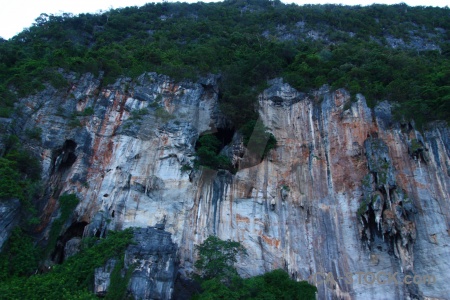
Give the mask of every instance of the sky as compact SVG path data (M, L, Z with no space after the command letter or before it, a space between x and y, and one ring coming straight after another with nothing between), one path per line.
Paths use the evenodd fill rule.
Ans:
M54 14L60 14L64 12L76 14L83 13L93 13L112 8L119 8L129 6L141 6L148 2L160 2L160 0L64 0L0 0L0 36L7 40L26 28L30 27L34 21L41 13ZM442 7L450 5L448 0L351 0L281 0L285 3L295 3L299 5L306 4L325 4L362 5L370 5L374 3L387 4L394 4L402 2L410 6L437 6ZM180 2L197 2L197 0L180 0ZM174 0L168 0L168 2L177 2ZM205 0L202 2L211 2L211 0Z

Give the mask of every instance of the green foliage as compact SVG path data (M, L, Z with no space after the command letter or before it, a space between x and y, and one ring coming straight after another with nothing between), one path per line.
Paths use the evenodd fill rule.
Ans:
M4 147L3 152L3 157L0 157L0 199L14 198L18 198L29 212L33 211L31 204L31 199L36 192L37 184L40 180L41 166L37 158L28 151L23 148L18 137L14 135L8 135L3 137L3 143Z
M5 160L6 159L14 163L19 173L21 173L24 180L29 179L36 181L40 179L41 170L41 166L38 160L29 152L20 148L15 149L11 149L5 156Z
M126 294L129 281L134 270L133 266L126 270L125 276L122 276L122 270L124 267L124 257L121 257L114 267L110 277L110 286L108 287L108 291L106 295L105 299L118 300L127 299Z
M42 137L42 128L38 127L34 127L34 128L25 130L25 134L31 139L35 139L35 140L40 142Z
M188 172L192 170L192 167L188 164L183 164L180 169L181 172Z
M82 111L82 112L77 115L81 116L90 116L94 114L94 111L93 107L88 107L86 108Z
M237 260L237 255L248 255L245 249L239 242L235 242L230 240L224 241L214 236L209 236L202 244L196 247L198 251L198 259L195 263L198 272L197 279L201 281L202 292L192 298L196 300L217 299L288 299L311 300L315 299L316 288L305 281L297 282L290 279L288 274L282 270L275 270L266 274L246 279L240 278L234 266Z
M219 97L222 110L239 130L248 120L257 119L256 95L264 88L267 79L281 76L292 85L306 92L326 84L338 88L345 87L353 94L360 92L366 96L370 104L386 99L400 103L398 115L416 119L418 124L435 119L449 120L449 75L450 65L448 8L409 7L404 4L360 6L324 5L287 5L277 1L260 0L256 1L226 1L218 3L149 3L144 6L110 10L99 14L82 14L75 16L69 14L40 16L34 25L8 41L0 42L0 116L10 116L17 98L40 90L49 83L56 87L68 85L61 70L82 73L103 74L103 84L113 83L119 76L135 77L146 71L153 71L171 76L176 80L189 79L194 80L209 73L222 74ZM402 40L407 44L419 37L425 43L438 45L437 50L391 48L389 42L393 38ZM318 32L319 39L308 37L310 32Z
M160 120L164 122L166 122L174 118L176 118L168 112L162 107L158 107L155 111L155 116Z
M22 229L17 227L13 230L9 239L0 257L0 282L5 281L14 276L29 276L37 269L38 263L38 251L34 246L32 240Z
M231 162L227 156L219 154L222 147L223 146L221 142L217 137L212 134L208 134L200 137L198 141L198 147L196 152L197 158L193 165L198 166L200 165L214 169L225 169L232 170L232 166Z
M74 113L75 114L72 114L68 123L68 126L73 129L74 128L81 127L82 125L80 121L77 117L78 117L78 114Z
M18 173L16 163L4 158L0 158L0 199L15 198L24 199L23 188L20 183L20 174Z
M95 269L104 265L109 258L122 258L126 248L132 241L132 229L128 229L120 232L114 232L110 231L105 239L100 239L96 241L90 239L90 243L84 243L84 248L77 254L67 259L63 264L54 266L52 270L47 273L34 275L27 277L21 277L13 276L0 281L0 295L6 299L90 299L98 299L90 290L93 284L94 272ZM113 278L112 289L115 290L116 279ZM116 290L121 291L123 287L119 286Z
M246 279L235 277L229 285L226 285L216 278L208 280L202 283L202 293L193 297L194 300L219 299L266 299L276 300L280 299L305 300L312 300L316 299L315 295L317 291L316 287L311 285L305 281L297 282L290 279L288 274L283 270L278 269L267 273L266 274Z
M130 120L141 120L143 116L147 115L149 113L148 109L144 108L142 109L132 110Z
M240 130L243 135L243 141L245 146L249 147L249 150L258 155L262 158L265 157L270 150L275 148L277 144L276 138L272 134L268 132L264 125L260 120L256 121L252 120L245 123Z
M367 210L368 209L368 205L365 199L363 199L362 202L361 202L357 212L358 217L359 216L363 216Z
M284 185L283 184L282 189L288 192L290 191L290 187L286 185Z
M237 272L233 264L237 262L237 255L246 255L247 253L244 247L238 242L227 240L229 241L224 241L215 236L210 236L200 245L196 246L198 253L198 259L195 263L195 267L197 268L199 278L202 280L214 279L222 281L227 281L236 276L237 276Z

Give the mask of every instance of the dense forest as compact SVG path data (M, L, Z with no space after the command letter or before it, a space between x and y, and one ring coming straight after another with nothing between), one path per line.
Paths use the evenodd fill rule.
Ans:
M435 119L450 122L450 8L410 7L404 4L360 6L322 5L286 5L277 0L228 0L220 3L150 3L143 6L109 10L101 13L73 15L69 13L58 15L40 14L32 26L9 40L0 39L0 118L13 118L21 113L18 99L42 90L47 86L64 89L71 86L70 78L89 72L100 78L105 87L120 77L134 78L148 71L168 75L175 80L196 81L209 74L220 75L219 106L234 127L242 133L245 145L252 133L267 144L264 154L276 146L276 139L258 122L257 96L266 86L269 79L280 77L300 91L310 93L327 84L333 89L344 88L355 98L357 93L363 94L371 108L384 99L392 102L397 121L413 121L419 130ZM62 225L70 216L78 201L74 195L62 195L59 200L61 204L61 216L53 223L48 244L44 249L36 246L32 239L33 227L38 222L33 201L42 190L40 163L21 143L11 128L1 128L0 169L0 200L16 198L22 202L24 218L5 246L0 258L0 296L16 300L20 296L31 299L95 299L90 291L94 269L104 264L111 256L122 257L124 249L131 241L131 232L113 233L104 240L84 240L82 252L45 274L29 277L50 256ZM303 289L307 295L300 299L310 299L316 290L307 284L297 285L289 280L289 276L280 271L245 280L239 279L232 268L234 281L226 284L213 276L201 280L205 294L197 295L197 299L212 299L218 295L232 299L279 299L283 290L294 295ZM219 154L220 142L212 135L205 135L197 141L197 163L216 169L233 169L228 158ZM117 268L114 289L107 298L122 299L126 290ZM41 140L41 130L37 128L22 133L30 144Z
M450 8L410 7L404 4L361 6L319 5L285 5L278 1L255 0L214 3L150 3L144 6L110 10L101 14L59 15L41 14L35 21L34 25L11 39L0 43L0 115L4 117L11 113L17 98L37 91L49 83L56 87L63 87L69 84L62 75L66 72L101 74L105 86L120 76L135 77L147 70L171 76L178 80L186 79L193 80L208 73L222 74L221 102L223 110L238 129L249 119L255 119L255 95L264 87L267 79L281 76L297 89L307 92L327 84L334 88L346 88L353 94L362 93L371 105L386 99L398 103L398 117L415 118L417 123L438 119L450 120L450 103Z

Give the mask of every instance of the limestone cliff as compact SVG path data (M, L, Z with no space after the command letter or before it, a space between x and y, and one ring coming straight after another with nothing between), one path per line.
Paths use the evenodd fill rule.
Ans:
M42 201L42 234L45 240L49 224L58 211L57 197L64 192L75 192L82 201L76 209L76 220L66 228L83 228L77 235L102 235L106 229L157 226L170 233L177 248L179 271L183 276L192 271L195 258L195 246L211 235L242 242L250 256L239 262L238 269L242 276L252 276L283 267L297 280L307 280L318 285L318 299L446 299L449 293L450 229L450 138L448 126L438 123L432 124L427 131L420 133L410 124L399 123L392 118L389 103L382 103L372 110L367 107L364 97L359 94L355 103L344 89L333 91L325 87L312 94L304 94L276 79L269 86L259 97L261 119L278 140L278 146L261 163L239 170L236 174L213 170L184 171L194 158L196 139L203 133L224 131L228 124L218 110L218 77L211 76L196 83L176 82L165 76L147 72L136 80L122 79L107 88L101 88L100 80L88 74L79 78L71 77L72 86L67 92L50 89L21 100L24 112L19 129L39 126L44 130L41 151L47 190ZM371 282L371 277L360 279L362 272L397 274L397 281ZM244 152L237 133L230 146L236 163ZM435 282L404 284L405 276L435 276ZM335 282L326 279L323 274L333 275ZM77 238L73 234L63 239Z

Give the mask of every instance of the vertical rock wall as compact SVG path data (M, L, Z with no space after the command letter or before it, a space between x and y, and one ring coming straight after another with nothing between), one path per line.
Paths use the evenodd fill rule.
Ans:
M216 78L212 76L197 83L176 83L165 77L150 73L142 76L136 81L123 79L107 89L100 88L99 81L88 75L74 82L73 88L65 93L50 90L22 101L30 113L24 127L36 125L43 127L44 142L41 150L48 183L48 192L44 204L43 229L57 209L56 195L63 192L74 192L83 200L77 208L77 222L86 222L85 234L96 235L107 229L121 229L132 226L145 227L159 224L172 234L172 241L177 244L181 275L191 272L195 256L195 246L214 233L221 238L241 241L250 255L239 262L239 272L244 276L252 276L278 268L284 268L297 280L309 280L317 284L320 299L398 299L432 297L444 299L448 296L449 260L450 139L448 127L437 123L422 135L409 124L400 124L392 119L389 104L381 103L374 111L368 108L362 95L353 104L345 90L330 91L325 87L311 95L302 94L280 80L271 81L271 87L259 96L260 115L264 123L277 139L280 146L258 165L240 170L234 175L224 171L182 171L182 166L192 165L195 142L200 134L214 131L227 125L218 112ZM367 272L397 274L398 281L368 284L360 277ZM77 117L79 124L74 127L66 117L57 115L58 110L82 112L87 107L94 107L93 116ZM403 284L402 280L408 275L435 275L436 283ZM326 281L322 274L331 274L336 282ZM32 110L41 101L40 108Z

